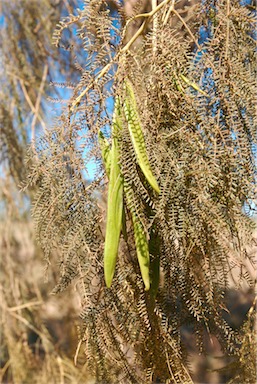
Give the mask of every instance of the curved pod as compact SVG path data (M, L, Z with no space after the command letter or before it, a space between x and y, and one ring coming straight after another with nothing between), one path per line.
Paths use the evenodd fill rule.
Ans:
M148 182L159 195L160 190L157 182L152 172L150 164L148 158L145 145L144 138L140 122L139 114L138 114L136 101L134 93L131 82L128 80L125 81L125 89L126 95L124 103L124 110L132 143L135 151L138 163L142 171Z

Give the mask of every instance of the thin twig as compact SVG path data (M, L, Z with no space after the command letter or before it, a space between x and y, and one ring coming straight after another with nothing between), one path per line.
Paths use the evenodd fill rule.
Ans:
M12 362L10 358L9 359L1 369L0 378L1 382L4 382L2 381L5 374L7 370L11 364Z
M97 84L99 80L109 69L113 64L114 62L114 60L112 60L104 67L93 81L88 85L84 91L82 91L80 95L75 99L70 107L70 111L73 112L76 106L77 106L80 104L81 100L88 91L92 88L94 84ZM116 58L116 60L118 56L117 54Z
M230 10L230 0L227 0L227 4L226 13L227 21L226 38L225 56L225 59L229 58L228 57L229 42L230 28L229 24L230 24L229 16Z
M169 357L166 349L165 353L166 357L166 361L171 378L174 380L175 383L175 378L172 371L169 361Z
M81 339L78 344L76 350L74 358L74 365L77 366L77 362L78 356L82 343L82 339Z
M115 61L117 61L120 55L123 53L127 52L131 46L134 42L144 30L146 24L146 20L145 20L140 27L136 33L131 39L117 54L115 58L115 60L111 60L100 72L94 80L88 85L84 91L82 91L80 95L75 99L70 108L70 111L73 112L74 108L78 105L80 104L81 100L87 92L91 89L93 85L98 83L98 82L105 74L108 71Z
M132 37L129 41L121 50L117 55L118 56L123 53L125 53L129 50L132 45L141 34L144 31L147 21L148 20L144 20L144 21L140 27L137 31Z
M194 42L199 50L201 50L201 48L198 42L195 38L192 32L185 21L183 19L177 11L173 8L172 11L179 19L182 23L191 37Z
M27 86L29 85L29 82L28 81L24 81L21 77L14 73L8 70L6 70L6 74L11 75L9 76L16 78L14 79L18 79L21 83L21 80L23 84Z
M16 314L12 312L11 313L7 307L7 311L11 314L10 315L20 321L30 329L41 337L41 339L46 341L49 342L49 340L46 335L39 330L37 328L30 324L28 320L23 317Z
M177 11L173 8L172 11L179 19L182 23L191 37L196 46L199 50L200 51L202 51L202 47L199 44L197 40L190 29L187 24ZM207 56L206 59L210 65L210 66L214 71L214 66L210 59Z
M34 106L29 96L25 86L23 80L19 78L19 81L25 98L28 104L31 109L31 110L34 114L36 111ZM39 113L38 114L38 119L40 122L44 131L46 132L47 130L45 123L43 119Z
M62 360L60 356L58 356L57 359L57 363L59 367L60 373L60 384L64 384L64 371L62 363Z
M153 36L152 40L153 48L153 56L157 55L156 54L157 48L157 37L156 35L158 27L158 19L156 13L153 17ZM152 0L152 10L155 10L157 7L157 0Z
M138 18L144 17L146 18L150 18L156 14L154 13L156 13L162 8L170 2L172 0L166 0L162 2L157 6L149 12L147 13L139 14L135 16L130 19L129 19L128 23Z
M35 105L35 110L33 118L31 125L32 143L33 147L35 144L35 128L36 122L38 118L39 113L39 109L43 91L44 89L46 79L48 70L48 64L45 64L42 77L37 98ZM43 128L44 130L44 127ZM46 134L46 131L45 132Z
M80 104L81 100L85 95L93 86L93 85L98 83L99 79L105 75L105 74L113 64L115 62L116 62L121 55L129 51L130 47L143 32L147 23L148 20L152 17L162 8L170 2L172 0L164 0L163 2L158 5L155 9L152 9L152 11L148 13L142 14L137 15L131 18L127 23L125 27L125 32L127 28L129 23L134 20L140 17L144 17L146 18L140 27L125 46L118 52L114 60L110 61L100 72L97 76L86 88L73 102L70 107L70 112L72 113L76 107Z
M33 301L35 302L30 302L22 304L18 306L12 307L8 307L8 311L10 312L17 311L21 309L23 309L35 306L42 305L43 303L43 301Z
M174 9L175 1L176 0L172 0L172 3L169 8L167 13L166 13L165 17L163 21L163 22L164 27L167 23L171 13L172 13L173 9Z

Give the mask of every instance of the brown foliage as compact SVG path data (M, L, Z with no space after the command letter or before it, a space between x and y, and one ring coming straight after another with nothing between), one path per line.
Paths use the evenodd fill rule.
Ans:
M196 372L190 373L187 354L196 348L203 353L215 344L223 361L232 383L243 382L250 383L256 372L252 358L255 354L253 318L255 306L247 303L244 320L234 326L231 318L225 316L226 304L224 297L233 289L247 286L251 293L255 285L247 265L254 264L254 255L249 250L253 245L253 223L244 210L249 210L255 195L256 112L253 103L256 87L255 70L254 15L236 1L219 1L214 11L210 1L187 8L175 8L172 1L160 2L158 10L144 8L144 1L135 12L151 12L126 20L124 9L113 5L111 13L105 1L95 0L85 4L83 10L62 20L54 33L54 43L59 47L72 41L71 26L76 25L84 58L75 65L81 73L80 81L71 86L74 91L66 111L31 149L28 159L29 173L28 183L33 197L33 214L36 225L36 235L41 244L48 264L59 262L58 279L53 292L60 294L72 285L79 292L82 310L78 352L97 382L147 382L190 383L199 380ZM117 94L124 103L123 81L127 76L133 84L146 147L150 163L161 189L158 197L146 182L138 166L125 119L119 141L121 150L119 162L129 198L125 200L128 238L122 238L114 281L110 290L105 287L103 275L104 205L100 197L106 193L106 179L97 137L100 129L109 139L112 121L111 107L113 96ZM160 268L160 282L157 294L145 292L138 266L130 213L131 208L141 221L149 240L152 276ZM54 375L61 358L44 347L44 364L54 364L47 374ZM9 168L27 173L22 146L20 155ZM12 290L3 302L5 325L15 296ZM12 130L4 132L4 138L12 137L5 153L19 153ZM210 36L200 46L199 25L210 25ZM93 180L85 181L86 170L92 160L96 166ZM7 348L15 342L12 333L15 326L5 328ZM5 106L3 127L14 120L13 111L10 119ZM35 87L40 96L40 85L46 81L41 72ZM49 339L40 327L36 328L42 340ZM23 311L16 320L25 324ZM22 310L23 301L16 301L17 310ZM10 253L10 239L6 248L6 258ZM33 309L32 324L38 324ZM61 368L55 377L63 374ZM21 89L24 98L27 94ZM17 339L21 344L20 333Z

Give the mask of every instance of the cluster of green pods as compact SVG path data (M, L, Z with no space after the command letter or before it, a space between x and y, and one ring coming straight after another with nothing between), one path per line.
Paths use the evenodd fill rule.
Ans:
M158 193L160 192L158 184L152 172L148 158L136 103L133 87L129 80L125 80L125 99L122 106L118 95L116 98L113 118L112 131L112 140L111 147L101 131L99 134L99 140L102 156L109 182L106 229L104 253L104 274L107 287L111 286L115 270L121 231L126 236L124 201L124 183L119 164L119 157L120 159L118 137L122 129L122 111L126 120L131 140L136 156L137 162L150 186ZM150 260L148 240L143 225L133 210L131 213L133 225L134 234L137 256L143 281L145 286L145 290L149 290L150 286ZM126 199L130 206L129 196L127 193Z

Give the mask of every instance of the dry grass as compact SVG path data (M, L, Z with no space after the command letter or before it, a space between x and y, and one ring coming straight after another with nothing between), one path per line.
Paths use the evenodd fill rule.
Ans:
M1 264L0 281L1 339L0 359L1 363L0 376L0 383L13 383L17 384L24 383L88 383L92 382L85 366L80 365L78 355L76 367L74 363L74 357L77 346L77 331L79 307L79 302L76 293L72 288L57 297L51 295L51 290L55 284L55 270L57 266L52 265L47 274L48 282L44 277L44 264L42 252L35 244L32 221L23 219L13 221L8 215L0 224L0 234Z

